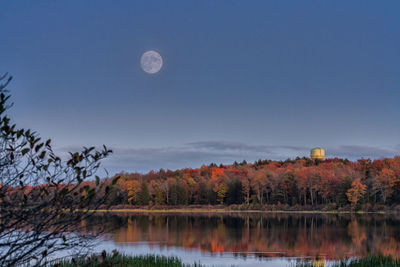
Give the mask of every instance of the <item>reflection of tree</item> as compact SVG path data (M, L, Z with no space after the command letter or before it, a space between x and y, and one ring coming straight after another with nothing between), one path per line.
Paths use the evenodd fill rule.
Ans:
M348 225L348 233L351 237L354 245L361 246L363 241L367 240L366 239L366 230L364 227L360 227L357 221L358 220L352 220Z
M113 233L114 242L132 242L147 241L162 247L174 246L214 253L231 252L239 255L246 256L246 252L256 252L256 255L263 257L286 256L311 256L329 259L336 259L377 253L399 257L400 253L400 230L397 226L400 220L396 218L389 220L372 215L368 217L329 215L261 214L211 215L207 216L201 215L160 215L153 216L139 215L102 217L98 219L117 224L119 228Z
M315 267L325 267L326 265L326 261L324 260L315 260L312 262L312 266Z

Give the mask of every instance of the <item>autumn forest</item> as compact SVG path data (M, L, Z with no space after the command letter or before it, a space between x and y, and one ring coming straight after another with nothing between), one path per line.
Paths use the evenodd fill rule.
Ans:
M334 158L323 161L314 161L308 158L298 158L294 160L279 161L261 160L249 164L245 161L231 165L204 165L197 169L166 170L152 171L146 174L132 173L122 173L118 175L120 179L111 190L108 205L115 207L119 205L152 206L213 205L229 205L233 208L244 209L306 210L311 209L336 210L360 210L370 211L400 206L400 156L396 157L372 160L368 159L360 159L354 162L344 159ZM112 179L105 179L105 184ZM86 182L88 186L93 182Z

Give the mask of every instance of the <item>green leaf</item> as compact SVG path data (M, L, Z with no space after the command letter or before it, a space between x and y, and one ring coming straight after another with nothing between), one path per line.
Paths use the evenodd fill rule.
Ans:
M47 148L48 146L49 148L51 141L51 139L48 139L45 144Z
M112 181L112 185L115 185L120 178L120 176L115 177Z
M44 144L42 143L37 145L36 144L35 151L36 152L37 152L41 149Z
M22 149L21 153L23 154L21 155L24 155L30 151L30 149L28 148L24 148L26 149Z

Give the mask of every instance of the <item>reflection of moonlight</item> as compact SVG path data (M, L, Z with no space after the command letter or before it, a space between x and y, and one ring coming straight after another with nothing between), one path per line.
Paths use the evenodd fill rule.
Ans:
M141 66L144 71L150 74L153 74L159 72L163 64L163 62L162 58L159 53L151 50L144 53L141 58Z

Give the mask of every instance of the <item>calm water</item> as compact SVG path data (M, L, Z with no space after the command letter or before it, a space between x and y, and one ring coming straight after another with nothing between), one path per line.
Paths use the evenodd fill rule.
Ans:
M233 213L229 214L132 214L98 215L87 225L100 225L105 227L103 239L97 246L98 250L111 250L116 249L128 254L159 254L179 257L185 262L191 263L199 261L204 264L212 264L220 266L257 266L261 264L269 266L288 266L292 262L302 258L328 260L326 261L377 254L391 255L397 258L400 254L400 217L377 214L358 215L306 214L290 214Z

